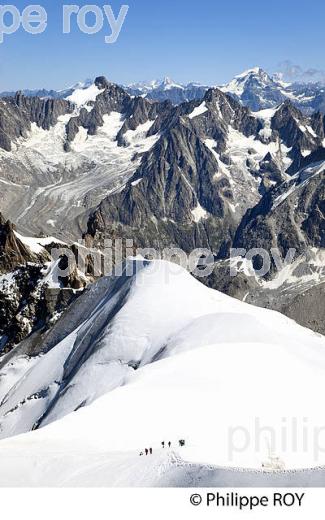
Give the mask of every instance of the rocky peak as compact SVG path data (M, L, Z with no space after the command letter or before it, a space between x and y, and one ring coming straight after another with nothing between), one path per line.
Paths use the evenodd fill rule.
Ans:
M23 242L15 235L15 227L9 220L5 220L2 214L0 214L0 272L6 273L11 271L20 265L25 265L29 262L34 262L39 259L37 255L33 254L31 250L23 244ZM44 261L46 258L48 254L44 253Z
M104 89L108 88L111 84L107 79L105 76L99 76L95 78L95 85L100 89Z
M262 128L261 123L258 119L253 116L248 108L241 105L240 103L230 96L224 93L218 88L208 89L205 95L204 99L210 111L214 113L215 121L219 121L223 123L224 127L224 131L228 132L228 126L230 125L237 130L247 136L254 134L256 136L261 128Z
M278 133L281 139L288 148L292 148L290 155L293 161L293 162L288 173L295 173L301 166L303 159L304 152L312 152L322 145L322 136L316 134L313 128L314 123L312 119L307 117L287 99L277 110L271 120L271 128Z
M226 97L225 95L219 88L215 87L216 88L212 88L208 89L204 97L204 100L207 102L211 103L215 101L220 101L218 100L223 99Z
M260 67L256 67L246 71L241 74L236 76L235 80L239 83L246 84L244 85L255 84L261 86L273 85L275 83L270 76Z
M35 261L35 257L29 249L16 237L13 224L8 220L6 221L1 214L0 227L0 272L5 273L9 272L16 268L19 265L25 265L26 263Z
M167 90L173 88L183 89L184 88L182 85L178 84L170 78L171 77L166 76L161 83L158 88L163 90Z
M295 117L300 120L303 116L300 110L292 104L290 100L285 100L279 107L276 111L274 116L274 120L285 119L287 119L291 117Z

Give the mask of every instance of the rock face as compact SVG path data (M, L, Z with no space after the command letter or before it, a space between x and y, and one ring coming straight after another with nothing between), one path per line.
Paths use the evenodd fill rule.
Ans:
M31 123L35 123L46 131L57 123L59 117L73 112L73 108L72 104L65 100L43 99L35 97L31 98L25 96L18 92L15 97L14 100L19 110L27 114Z
M257 247L261 247L269 251L273 248L277 248L285 257L290 248L294 248L299 255L311 247L325 248L325 163L313 163L304 168L290 180L267 193L261 200L258 205L247 212L237 230L233 245L237 248L243 247L250 249Z
M9 152L11 149L12 140L18 139L21 137L27 137L27 133L30 128L30 121L27 114L22 113L12 98L9 100L1 100L0 103L0 147Z
M322 136L317 136L311 127L307 128L310 123L308 118L304 117L298 109L293 106L290 102L286 101L276 110L272 120L271 128L278 132L279 136L288 147L296 147L302 150L308 150L315 147L317 140L321 139Z
M289 317L293 319L303 326L311 329L325 335L325 283L311 287L311 288L300 294L299 294L285 302L279 305L277 310L278 310Z
M322 302L324 298L325 265L324 261L325 245L325 161L314 162L314 158L322 156L323 151L318 151L311 158L311 164L306 166L289 180L266 193L255 207L247 211L237 229L234 240L231 245L233 260L229 261L227 251L223 261L217 262L213 274L202 281L211 287L216 288L230 295L250 303L282 312L302 325L324 334L325 308ZM261 248L264 252L253 257L252 262L242 259L236 267L235 275L230 275L235 256L247 256L240 253L240 249L248 251ZM270 260L270 269L260 277L254 272L265 266L265 252ZM277 257L273 255L272 250L276 251Z
M47 130L58 121L59 116L72 112L73 108L71 104L66 100L44 99L33 97L26 97L19 92L13 98L4 98L0 100L0 147L7 151L11 151L12 147L12 142L20 138L26 138L31 128L31 123L35 123L40 127Z
M213 243L215 248L219 248L223 239L215 225L210 221L195 223L192 211L199 206L217 222L222 221L229 211L223 202L224 198L232 199L229 182L225 179L219 182L213 182L213 178L218 169L218 165L214 157L198 138L190 127L181 123L166 133L149 154L145 156L138 171L123 191L103 201L98 209L90 218L88 229L91 235L95 235L97 231L105 232L114 230L119 225L123 226L123 235L132 237L136 234L138 245L152 247L175 243L189 252L195 245L203 247ZM224 228L223 237L227 237L227 232ZM229 214L230 227L233 219Z
M9 352L14 346L19 343L33 331L34 326L45 320L46 314L46 308L44 296L37 292L39 282L42 277L42 266L29 265L29 266L17 268L11 275L9 280L3 278L0 282L0 324L1 346L1 354Z
M36 255L29 250L19 239L15 234L15 227L10 221L6 221L0 212L0 274L9 272L20 266L24 266L29 262L36 262L40 263L49 259L49 257L45 250L43 255Z

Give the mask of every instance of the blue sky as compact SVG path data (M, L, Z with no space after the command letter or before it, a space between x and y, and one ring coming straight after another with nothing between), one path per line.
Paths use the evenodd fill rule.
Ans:
M229 80L236 74L257 65L273 72L279 63L287 59L305 69L325 69L324 50L325 0L270 0L266 2L259 0L122 0L78 0L29 0L14 0L10 2L22 11L25 6L37 2L46 8L48 15L48 28L42 35L28 35L21 29L14 34L5 36L4 43L0 45L0 90L37 87L58 88L70 85L79 80L103 74L113 81L125 83L168 75L181 82L194 81L210 84L218 84ZM82 34L74 22L72 34L62 35L62 5L73 3L81 6L96 3L99 7L109 3L117 14L122 3L130 6L125 22L117 42L111 45L104 43L104 36L110 33L107 21L102 32L92 36Z

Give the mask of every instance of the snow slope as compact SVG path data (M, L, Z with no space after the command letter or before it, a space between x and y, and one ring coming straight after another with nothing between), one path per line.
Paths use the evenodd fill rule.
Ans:
M69 101L73 103L79 107L89 103L90 102L95 102L98 95L104 91L104 89L100 89L94 84L93 84L86 88L76 88L71 95L66 98Z
M259 468L268 455L267 446L274 434L274 452L282 458L287 468L312 467L325 463L325 454L316 452L313 432L324 424L325 415L321 400L325 385L325 340L280 314L240 302L202 285L181 268L167 262L128 260L122 275L112 279L102 279L79 298L77 307L72 307L60 326L66 328L66 337L45 354L30 363L18 356L1 368L1 436L5 437L29 431L36 425L42 426L39 430L0 441L0 483L4 485L9 473L12 486L25 476L28 483L88 485L93 477L101 485L158 485L161 474L181 457L190 464ZM303 449L295 446L291 425L293 418L309 432L309 439ZM150 474L143 483L143 463L138 451L150 446L154 448ZM179 438L186 438L187 448L170 452L167 458L160 451L160 440L171 440L175 449ZM244 429L248 441L243 450L238 428ZM274 432L256 433L257 424ZM282 444L284 425L288 437L287 447ZM29 476L30 467L38 468Z

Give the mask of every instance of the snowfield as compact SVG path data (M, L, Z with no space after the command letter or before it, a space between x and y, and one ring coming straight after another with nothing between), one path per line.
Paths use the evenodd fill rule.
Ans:
M69 96L66 99L72 103L79 107L87 104L91 102L95 102L98 95L105 91L104 89L100 89L94 84L93 84L86 88L78 88Z
M86 291L59 322L64 335L49 351L30 361L18 353L0 365L0 426L2 439L0 443L0 485L48 486L63 485L138 486L221 484L222 471L229 471L235 483L238 472L256 483L256 475L269 479L260 471L269 454L269 445L273 440L272 453L282 459L286 469L315 467L325 464L324 437L325 413L322 403L325 387L325 339L278 313L249 305L207 288L178 266L166 262L129 259L124 266L122 276L102 279ZM140 457L138 453L147 447L153 447L153 456ZM163 440L172 442L172 448L163 450L160 445ZM185 438L187 447L178 448L178 440ZM312 473L324 479L321 469ZM307 435L303 444L302 433ZM244 468L255 469L248 473Z

